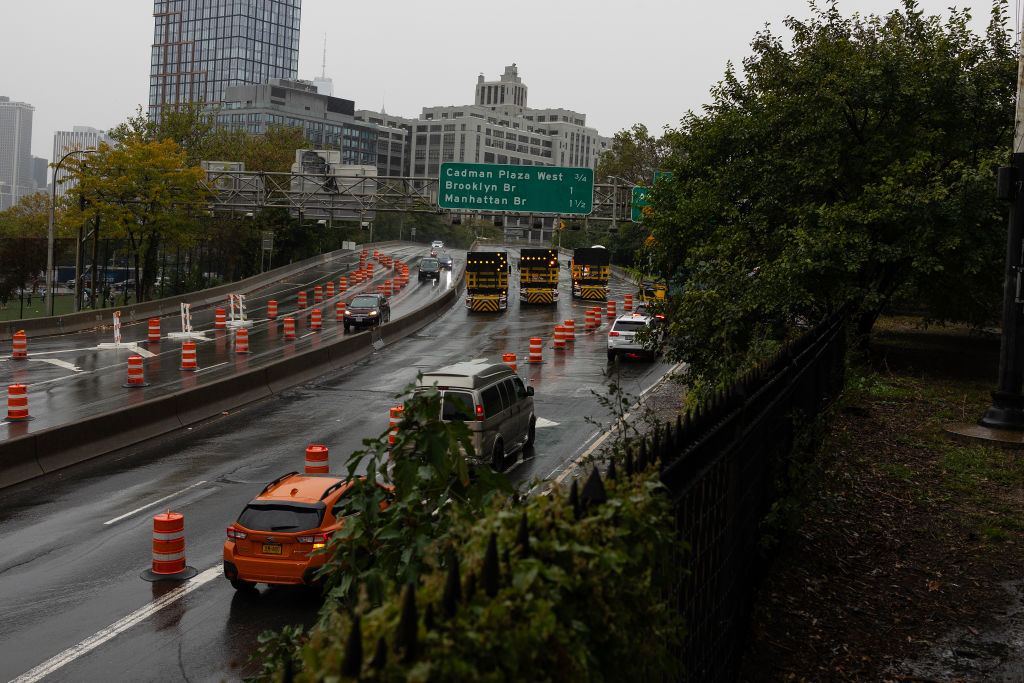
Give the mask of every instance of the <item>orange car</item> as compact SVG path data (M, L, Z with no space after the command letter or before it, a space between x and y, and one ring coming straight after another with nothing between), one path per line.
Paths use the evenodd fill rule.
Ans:
M266 485L261 493L247 504L236 522L227 528L227 539L223 549L224 573L236 590L252 589L256 583L303 585L315 585L314 573L326 562L327 555L313 552L324 548L330 539L342 526L349 513L345 505L345 495L353 485L342 476L328 474L302 474L291 472ZM391 489L382 485L390 495Z

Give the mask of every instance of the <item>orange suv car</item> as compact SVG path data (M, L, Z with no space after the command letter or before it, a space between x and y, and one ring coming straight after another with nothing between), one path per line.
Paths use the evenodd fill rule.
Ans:
M253 588L256 583L299 585L315 585L315 572L327 561L327 554L313 552L324 548L333 535L343 526L345 518L350 514L345 505L345 496L352 486L344 477L328 474L302 474L291 472L266 485L260 494L246 505L236 522L227 528L227 538L223 550L224 572L234 588L240 590Z

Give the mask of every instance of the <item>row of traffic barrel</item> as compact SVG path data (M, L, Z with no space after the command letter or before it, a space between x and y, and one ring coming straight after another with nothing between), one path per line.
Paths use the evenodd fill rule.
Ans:
M328 299L346 292L350 283L359 285L370 282L374 279L374 264L367 249L360 254L359 268L345 276L339 277L336 289L334 281L314 287L313 304L322 303L325 292ZM409 283L408 265L374 249L371 257L397 273L394 279L377 286L377 291L390 297ZM5 422L22 422L31 420L28 407L27 385L16 383L8 386L8 411ZM130 388L142 388L150 385L145 381L142 356L133 353L128 360L126 381L121 387ZM195 341L182 341L180 371L185 372L195 372L199 370ZM22 329L13 335L11 359L16 360L28 360L27 335ZM250 353L247 327L241 326L235 330L235 354L246 354ZM158 344L162 341L161 323L160 318L149 318L147 328L147 343ZM283 319L283 341L294 341L296 337L295 317L288 316ZM323 327L323 317L321 309L315 308L310 311L310 330L319 332ZM227 328L226 313L222 307L215 310L215 329ZM279 314L277 300L269 300L267 307L267 319L275 320ZM346 301L338 301L335 308L336 319L339 324L343 323ZM303 290L298 293L298 309L304 309L307 305L307 292ZM234 312L237 295L231 295L230 302Z

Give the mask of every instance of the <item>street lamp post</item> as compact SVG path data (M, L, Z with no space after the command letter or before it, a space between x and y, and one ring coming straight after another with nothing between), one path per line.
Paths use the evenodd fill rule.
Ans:
M57 181L57 175L64 161L71 155L80 153L84 154L99 152L95 149L76 149L65 153L55 165L52 177L51 199L48 223L47 263L46 274L46 286L49 297L49 316L54 315L55 290L54 263L55 219L55 200Z

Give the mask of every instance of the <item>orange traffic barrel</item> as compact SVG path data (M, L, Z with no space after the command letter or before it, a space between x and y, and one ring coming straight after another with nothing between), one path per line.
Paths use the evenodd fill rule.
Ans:
M314 296L313 300L314 304L321 304L323 301L323 287L319 285L314 287Z
M344 301L338 301L335 306L336 318L339 322L343 321L346 305Z
M628 293L624 295L624 301L623 308L624 312L632 312L632 294Z
M271 319L276 319L277 315L277 307L278 305L276 300L269 300L267 304L267 317Z
M329 452L327 447L323 445L310 445L306 448L305 455L305 473L310 474L329 473Z
M186 371L194 371L198 370L195 342L186 341L182 343L181 358L181 370Z
M298 292L297 305L299 309L304 309L307 305L307 295L306 291L302 290Z
M566 319L563 324L565 339L568 342L575 342L575 323L574 319Z
M594 317L594 313L592 308L588 308L585 312L585 330L592 330L596 328L597 324Z
M531 337L529 344L529 352L528 363L542 363L542 340L538 337Z
M215 329L222 329L226 328L226 313L225 309L221 308L217 308L215 312Z
M335 295L335 285L333 281L331 281L326 284L326 296L329 298L333 298Z
M394 446L397 439L398 425L401 421L404 413L404 406L395 406L390 409L388 443L390 447Z
M384 294L385 290L384 285L378 285L377 288L377 292L381 294Z
M311 321L310 326L312 331L318 331L322 329L322 311L318 308L314 308L311 312Z
M373 262L368 262L366 265L366 270L367 278L372 280L373 276L374 266Z
M143 360L140 355L131 355L128 360L127 378L127 382L121 386L127 388L140 388L150 385L144 381Z
M346 291L348 282L346 277L343 276L339 278L338 289L339 293L342 293Z
M15 332L13 339L12 352L11 359L27 359L27 335L23 330Z
M557 350L562 350L566 349L566 343L564 327L562 324L555 324L553 347Z
M295 339L295 319L287 316L284 320L284 327L283 336L285 341L290 341Z
M25 384L13 384L8 386L8 412L6 420L12 422L31 420L28 409L27 388Z
M508 365L515 371L517 371L516 353L504 353L502 356L502 362Z
M616 304L614 300L607 300L607 318L615 318Z
M149 318L148 323L148 335L147 339L149 343L159 343L161 338L161 333L160 318Z
M383 293L388 297L392 296L393 292L392 281L388 280L384 284L383 289Z
M152 568L142 573L142 578L149 581L173 579L180 580L191 578L197 574L197 570L186 565L185 549L184 518L182 514L169 511L155 515L153 521Z
M236 330L235 339L235 350L236 354L245 354L249 353L248 333L246 328L241 327Z

